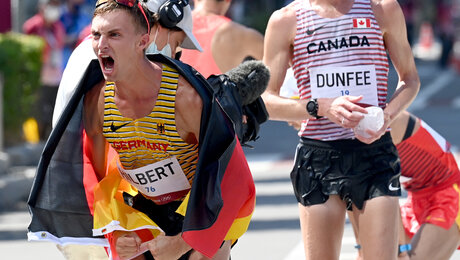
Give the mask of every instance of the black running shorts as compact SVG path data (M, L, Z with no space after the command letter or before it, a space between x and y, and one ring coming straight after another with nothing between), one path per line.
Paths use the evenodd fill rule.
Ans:
M399 181L400 171L400 163L397 151L393 143L389 131L382 138L369 145L363 143L356 139L329 141L321 141L312 139L302 138L297 147L294 167L291 173L291 178L296 198L302 205L306 206L324 203L332 195L338 195L347 203L347 209L351 209L352 203L361 210L365 201L378 196L401 196L401 190Z

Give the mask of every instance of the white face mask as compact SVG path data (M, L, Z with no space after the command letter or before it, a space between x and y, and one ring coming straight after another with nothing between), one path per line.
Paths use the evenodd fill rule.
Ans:
M44 14L43 12L44 17L47 22L52 23L58 20L60 16L60 11L59 7L51 6L46 6L45 10L44 8Z
M169 39L170 31L168 31L168 38L167 43L163 48L162 50L158 50L158 48L156 44L156 39L158 32L158 27L157 29L154 37L154 41L148 46L146 50L146 54L162 54L165 56L172 58L172 54L171 47L169 43Z

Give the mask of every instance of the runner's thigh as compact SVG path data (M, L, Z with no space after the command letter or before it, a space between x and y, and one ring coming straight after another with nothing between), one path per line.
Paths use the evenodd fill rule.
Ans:
M309 206L304 206L299 203L299 212L306 259L338 259L340 254L341 244L345 219L346 205L337 195L331 195L325 203Z

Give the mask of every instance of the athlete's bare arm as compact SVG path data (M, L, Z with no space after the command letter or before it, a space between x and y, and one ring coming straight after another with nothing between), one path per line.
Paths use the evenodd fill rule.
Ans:
M243 61L246 57L250 56L258 60L262 60L264 39L262 34L256 30L234 22L230 22L223 25L218 29L213 37L212 44L212 51L213 57L217 65L222 72L225 72L235 67Z
M103 127L104 95L104 89L105 81L102 81L92 88L84 97L84 107L83 118L84 126L91 148L90 150L92 154L90 156L96 174L99 181L105 177L106 156L108 149L108 145L102 132Z
M176 124L177 130L182 139L188 143L194 144L198 143L199 139L201 120L201 116L203 105L201 98L194 88L181 76L179 79L178 87L176 95Z
M293 49L293 43L296 32L296 18L295 11L288 6L274 12L271 16L268 22L265 34L263 62L270 68L270 79L266 90L262 96L267 108L271 120L298 121L308 118L309 116L305 108L307 100L296 100L285 98L279 96L280 89L285 78L286 71L289 67Z
M408 124L409 119L411 115L408 111L403 111L395 118L390 126L391 126L391 134L393 142L395 145L399 144L402 140L405 134ZM411 135L412 135L419 129L420 125L420 121L416 120L413 131L412 131Z
M393 142L395 145L400 143L402 140L404 136L409 118L410 114L408 112L404 111L398 117L394 119L391 125L391 134Z
M420 82L411 49L407 39L405 20L401 8L396 0L373 0L372 3L374 12L384 37L384 41L391 60L394 66L399 78L398 84L396 90L387 106L384 110L385 120L383 127L369 138L365 138L357 136L362 142L370 143L377 139L381 136L396 117L404 110L408 107L415 98L419 90Z

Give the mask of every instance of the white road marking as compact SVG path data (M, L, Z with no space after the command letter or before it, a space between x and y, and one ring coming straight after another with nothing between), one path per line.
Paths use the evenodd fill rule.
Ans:
M447 87L450 82L454 79L455 75L455 71L451 70L445 70L430 84L422 88L418 94L416 98L408 109L411 112L425 108L428 104L427 100L428 101L430 97L437 93L444 88Z
M460 97L455 98L452 102L452 107L458 109L460 108Z

